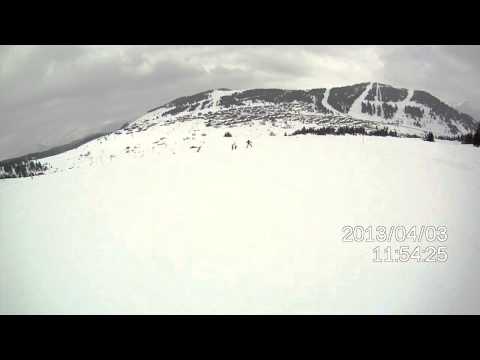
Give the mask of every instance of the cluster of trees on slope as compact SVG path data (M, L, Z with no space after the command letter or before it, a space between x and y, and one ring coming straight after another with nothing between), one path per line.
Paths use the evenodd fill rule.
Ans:
M404 109L405 114L410 117L414 119L419 119L423 118L424 114L424 110L416 106L412 106L406 105Z
M368 85L368 83L361 83L357 84L348 86L331 88L329 97L327 101L333 108L340 112L344 113L348 113L355 100L364 92Z
M308 128L304 127L301 129L293 131L291 135L302 135L306 134L323 135L344 135L348 134L353 135L381 136L385 137L388 136L394 137L398 137L398 133L394 130L390 130L386 127L380 129L376 128L368 131L365 127L359 126L344 126L336 128L331 126L325 126L327 127L315 128L312 127Z
M386 102L392 101L393 102L397 102L405 100L408 95L408 90L403 88L395 88L389 85L377 83L374 83L371 88L366 97L365 100L370 101L376 101L374 100ZM380 94L379 98L377 98L377 94Z
M463 143L461 144L472 144L476 147L479 147L480 145L480 125L479 125L476 131L463 135L459 136L459 139L457 139Z
M376 114L376 115L380 116L382 115L382 111L383 109L383 114L386 119L390 119L394 116L398 109L397 105L392 106L386 103L382 103L381 106L375 106L375 104L371 104L370 102L362 102L361 105L361 109L362 113L367 113L372 116Z
M438 138L443 140L458 141L462 143L463 144L471 144L479 148L480 144L480 125L479 125L476 131L468 133L463 135L453 136L439 136Z
M364 127L360 126L346 126L337 128L330 126L318 128L311 127L309 128L304 127L291 133L290 136L310 134L319 135L343 135L347 134L354 135L380 136L385 137L389 136L392 137L400 137L400 135L394 130L390 130L386 127L382 128L376 128L372 130L368 130ZM480 146L480 125L479 128L474 134L469 134L452 138L439 136L439 139L461 141L465 144L472 144L475 146ZM435 140L434 134L430 131L424 135L423 140L430 142L434 142ZM405 134L401 137L413 138L421 138L417 135Z
M34 176L41 175L47 170L47 166L37 161L29 160L24 161L12 162L6 162L0 163L0 179L9 178L14 178Z

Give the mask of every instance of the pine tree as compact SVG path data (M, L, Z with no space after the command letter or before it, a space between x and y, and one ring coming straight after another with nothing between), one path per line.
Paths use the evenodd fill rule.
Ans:
M434 136L432 132L429 132L425 135L424 139L425 141L434 142Z

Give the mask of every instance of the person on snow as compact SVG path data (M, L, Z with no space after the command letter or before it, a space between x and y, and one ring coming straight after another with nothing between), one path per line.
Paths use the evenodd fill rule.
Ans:
M246 144L246 148L251 147L252 147L252 142L249 140L247 140Z
M237 146L235 142L233 142L232 146L232 150L236 150L237 148Z

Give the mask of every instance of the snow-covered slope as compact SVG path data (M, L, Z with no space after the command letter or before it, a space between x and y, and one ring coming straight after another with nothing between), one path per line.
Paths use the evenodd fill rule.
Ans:
M400 89L377 83L362 83L356 85L326 89L297 90L265 89L234 90L216 89L177 99L150 111L120 130L92 141L71 151L41 160L54 172L109 162L124 157L141 157L148 153L175 153L184 149L191 151L202 151L209 146L210 139L221 137L228 131L234 135L225 146L227 150L233 141L243 141L271 135L286 135L303 127L346 126L360 126L370 129L386 126L402 134L414 134L421 137L429 129L436 135L457 135L473 130L478 125L472 118L453 109L427 93L411 89Z
M184 145L183 137L192 136L191 143L202 146L202 121L177 123L170 127L156 126L169 131L153 151L132 148L131 152L99 166L86 166L70 171L31 178L1 180L0 188L0 313L76 313L87 314L110 313L396 313L480 313L479 229L478 225L480 162L478 149L452 142L429 143L414 139L349 136L264 136L245 127L231 128L233 138L222 137L225 129L212 127L206 137L210 140L199 152ZM447 225L447 262L373 263L373 249L379 243L344 243L342 228L346 225L385 225ZM135 135L157 141L153 133L146 131L112 138L109 147L123 149ZM253 139L253 148L245 148L246 137ZM240 145L236 151L229 149L233 139ZM415 243L402 243L412 248Z
M370 82L341 87L300 90L268 89L255 89L239 90L217 89L179 98L149 111L139 118L116 132L101 137L75 149L41 160L50 167L50 173L98 163L102 164L123 157L142 156L146 153L174 153L185 147L193 151L209 146L210 138L222 136L227 130L245 139L265 136L289 134L305 126L317 128L328 126L360 126L369 129L386 126L400 134L423 136L426 131L432 131L434 135L453 136L472 131L477 128L477 122L468 115L459 112L424 91L397 88L387 85Z

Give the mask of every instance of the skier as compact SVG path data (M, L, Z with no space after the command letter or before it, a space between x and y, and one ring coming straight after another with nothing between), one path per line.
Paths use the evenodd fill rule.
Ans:
M247 140L246 144L246 148L251 147L252 147L252 142L249 140Z
M235 142L233 142L232 145L232 150L236 150L237 148L237 146Z

